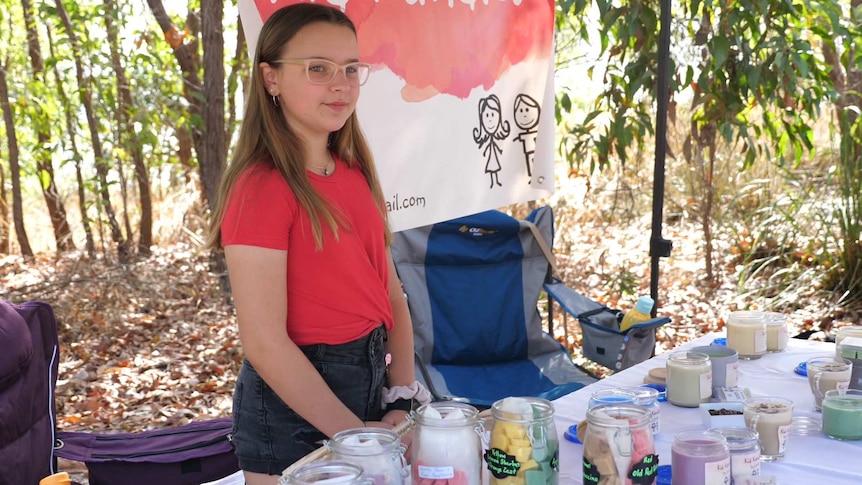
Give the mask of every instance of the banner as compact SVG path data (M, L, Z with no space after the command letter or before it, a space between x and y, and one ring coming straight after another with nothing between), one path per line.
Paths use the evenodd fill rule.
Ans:
M356 25L361 61L374 65L370 79L362 88L357 113L374 155L393 229L397 231L548 196L554 192L554 111L553 66L554 0L320 0L345 12ZM252 60L261 25L274 11L297 0L238 0L238 6Z

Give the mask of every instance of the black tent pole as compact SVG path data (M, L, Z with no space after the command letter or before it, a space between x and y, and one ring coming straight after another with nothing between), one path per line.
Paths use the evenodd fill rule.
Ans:
M660 0L660 29L658 47L657 89L656 96L657 100L655 137L656 141L653 189L653 206L652 229L650 241L651 270L650 277L650 295L656 303L652 311L652 317L656 316L659 305L658 291L659 263L661 257L669 257L672 249L672 241L664 239L662 235L663 215L663 204L665 181L665 169L667 122L667 112L669 92L669 57L671 9L672 0Z

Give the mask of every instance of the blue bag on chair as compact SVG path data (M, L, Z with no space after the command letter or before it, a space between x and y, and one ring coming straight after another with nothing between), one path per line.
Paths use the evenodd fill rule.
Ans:
M489 406L497 400L510 396L534 396L552 400L582 387L596 380L576 367L566 349L542 329L542 321L537 305L549 267L549 262L531 222L518 220L498 211L487 212L396 233L393 238L392 254L407 297L414 329L414 341L419 375L436 399L456 399L481 407ZM530 216L537 227L553 225L553 217L548 207Z

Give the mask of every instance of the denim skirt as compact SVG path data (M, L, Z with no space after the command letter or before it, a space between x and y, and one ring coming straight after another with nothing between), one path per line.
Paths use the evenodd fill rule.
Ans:
M244 361L238 377L233 399L233 443L241 470L278 476L293 463L321 446L326 436L311 425L285 404L263 380L248 361ZM336 345L317 344L300 347L337 397L363 421L379 421L384 413L381 407L381 390L385 382L386 373L384 344L387 337L385 328L380 326L365 336L349 343Z

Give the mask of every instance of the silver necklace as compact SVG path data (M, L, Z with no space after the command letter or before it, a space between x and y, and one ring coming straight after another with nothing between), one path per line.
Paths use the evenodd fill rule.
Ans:
M330 159L327 161L325 165L321 167L319 166L312 165L312 168L316 171L322 169L323 171L323 176L329 176L330 174L328 167L329 165L333 160L330 154Z

